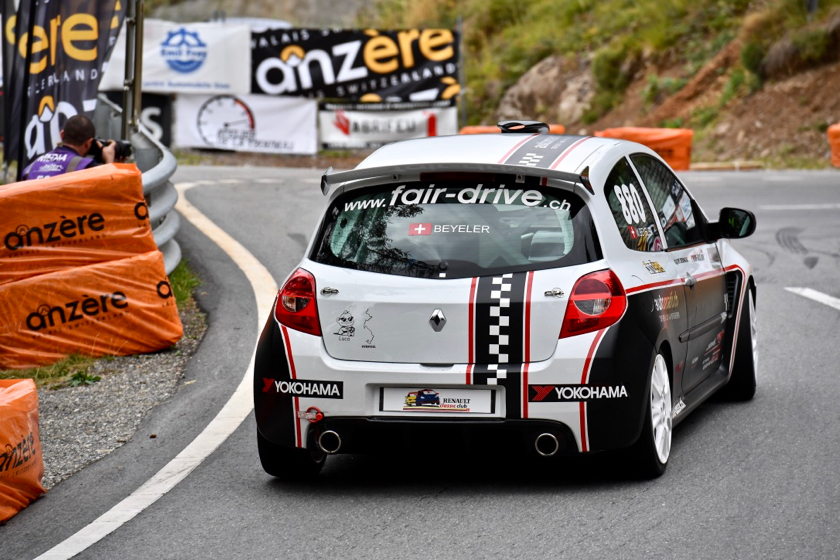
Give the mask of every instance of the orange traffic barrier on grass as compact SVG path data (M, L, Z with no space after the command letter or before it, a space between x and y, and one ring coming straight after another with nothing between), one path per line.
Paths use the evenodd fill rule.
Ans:
M183 332L172 288L165 273L163 256L158 250L138 256L46 274L0 286L0 368L19 369L52 363L70 354L80 354L93 357L144 353L167 348L179 340Z
M689 129L623 127L596 131L594 136L613 138L634 141L647 146L658 154L675 170L688 170L691 162L691 150L693 138L693 131Z
M0 187L0 285L64 269L124 258L156 250L147 206L143 196L141 174L135 165L111 164L49 178L15 183Z
M45 492L42 484L44 472L44 466L39 435L38 400L35 383L30 379L8 379L0 381L0 523L5 522Z
M840 123L838 123L829 127L827 133L829 142L831 149L831 162L833 166L840 168Z
M459 134L476 134L499 133L502 131L496 126L466 126L460 129ZM565 127L561 124L549 124L549 134L565 134Z

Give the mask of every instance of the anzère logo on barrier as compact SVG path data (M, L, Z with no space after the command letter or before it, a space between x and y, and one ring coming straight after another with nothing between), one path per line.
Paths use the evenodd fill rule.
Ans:
M105 220L101 213L93 213L89 216L85 215L68 218L60 215L61 220L39 226L30 227L26 225L20 225L14 231L7 233L4 237L4 244L7 249L15 251L23 247L31 247L36 244L54 243L96 232L102 231L105 227Z
M173 297L173 292L170 284L167 280L163 280L158 283L156 287L157 293L160 298L165 300Z
M27 316L26 323L30 330L37 331L62 325L87 318L92 318L118 310L127 308L130 304L125 292L117 291L113 293L102 294L97 297L91 297L84 294L81 299L64 303L58 306L52 306L45 304L40 305L37 310Z

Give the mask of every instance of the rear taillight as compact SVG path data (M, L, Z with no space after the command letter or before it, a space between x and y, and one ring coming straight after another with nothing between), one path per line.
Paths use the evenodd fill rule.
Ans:
M560 338L574 336L602 329L617 322L622 316L626 308L626 296L622 286L616 274L610 270L602 270L581 277L575 284L567 307L560 334Z
M322 336L318 318L315 279L308 271L298 268L288 280L279 292L274 312L277 320L283 325L316 336Z

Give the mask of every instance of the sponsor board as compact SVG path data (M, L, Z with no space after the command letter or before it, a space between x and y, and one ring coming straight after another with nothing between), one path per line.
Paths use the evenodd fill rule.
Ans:
M367 102L431 101L452 99L459 93L458 72L459 41L457 33L446 29L368 30L314 29L273 29L251 34L252 93L342 99Z
M616 386L592 385L528 385L528 402L575 402L599 400L627 398L628 394L624 385Z
M214 23L198 23L182 24L147 18L144 23L142 88L145 93L213 93L246 94L250 92L250 28L246 25L230 25ZM102 79L101 90L122 90L125 77L125 33L121 33L117 41L112 60Z
M400 110L398 105L389 106L386 111L381 105L376 108L369 108L357 105L343 105L327 104L318 114L321 144L326 149L366 148L377 147L390 142L427 137L453 135L457 134L457 108L446 102L440 106L431 106L410 110Z
M119 0L103 0L95 2L20 2L17 11L9 1L4 12L3 55L4 63L3 73L7 81L9 98L5 110L7 130L4 157L7 162L18 159L20 139L24 144L23 156L24 166L37 157L56 148L61 141L60 131L68 118L80 114L92 117L97 101L97 91L125 13L127 2ZM37 41L28 41L30 26ZM27 70L26 56L31 49L31 59ZM18 135L23 128L24 136Z
M337 381L305 380L301 379L285 380L278 380L267 378L263 378L263 393L275 392L279 394L298 397L320 398L343 399L343 382Z
M149 131L156 140L168 147L172 145L172 121L173 99L171 95L155 94L143 92L141 103L140 121ZM110 91L104 93L110 101L121 107L123 103L123 91Z
M175 104L176 126L174 141L176 146L220 149L236 151L275 153L314 154L317 150L316 131L316 102L311 100L252 95L237 96L224 94L212 96L198 95L178 95Z
M398 388L382 387L380 391L380 411L385 412L453 413L490 414L495 413L495 391L489 390L450 389L419 387L421 388Z

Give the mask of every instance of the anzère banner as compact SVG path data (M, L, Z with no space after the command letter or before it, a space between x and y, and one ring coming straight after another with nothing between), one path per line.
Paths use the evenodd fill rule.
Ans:
M202 96L197 95L178 95L175 102L175 144L180 147L212 148L239 151L299 154L314 154L317 150L316 127L317 102L308 99L254 95L235 96L231 95Z
M390 104L324 104L319 113L319 123L321 144L326 149L372 148L395 141L435 136L454 135L458 133L457 118L457 107L446 101L422 104L414 103Z
M5 157L8 162L17 159L21 127L25 127L24 144L25 163L53 149L60 141L60 131L67 118L77 114L93 115L99 83L119 31L125 11L125 0L21 0L17 12L5 17L3 39L5 53L14 53L10 65L10 75L6 76L8 99ZM31 54L28 71L26 57Z
M435 101L451 99L459 93L458 72L459 35L447 29L414 29L397 31L373 30L276 29L252 33L252 92L273 95L290 95L323 98L336 98L366 102Z

